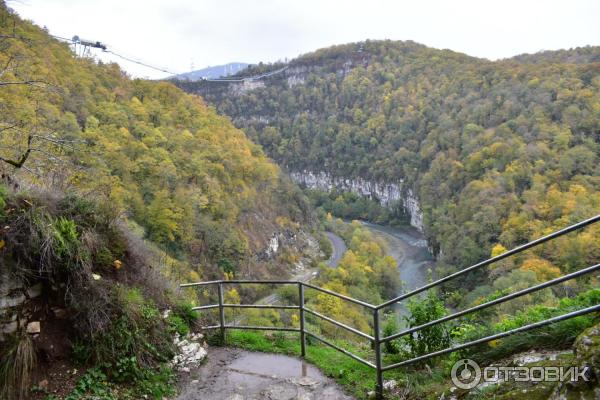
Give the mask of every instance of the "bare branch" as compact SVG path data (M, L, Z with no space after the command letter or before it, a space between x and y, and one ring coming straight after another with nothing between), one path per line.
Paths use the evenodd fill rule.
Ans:
M17 85L31 85L35 86L41 84L48 86L53 86L49 83L44 81L34 80L27 80L25 81L4 82L0 82L0 86Z
M23 152L21 156L18 160L14 160L1 157L0 156L0 161L7 163L17 168L19 168L23 167L23 165L27 160L32 150L31 148L31 144L33 139L33 135L31 133L28 137L27 142L27 149Z
M15 128L19 125L15 124L13 125L12 125L0 128L0 132L1 132Z

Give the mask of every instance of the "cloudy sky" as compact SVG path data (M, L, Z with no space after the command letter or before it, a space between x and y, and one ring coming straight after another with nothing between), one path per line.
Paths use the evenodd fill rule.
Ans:
M115 52L178 72L236 61L254 63L261 61L270 62L289 58L330 45L373 39L413 40L435 48L446 48L489 59L505 58L521 53L600 44L600 0L594 0L381 0L165 0L8 0L8 4L22 16L48 28L52 34L70 38L74 35L104 42ZM133 76L159 78L167 74L98 53L102 59L116 61Z

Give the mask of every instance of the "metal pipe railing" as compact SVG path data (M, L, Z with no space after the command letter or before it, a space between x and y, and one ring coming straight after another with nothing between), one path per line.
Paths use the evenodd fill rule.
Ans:
M377 307L371 304L337 293L330 290L319 287L305 282L301 282L303 286L337 297L342 299L370 309L374 309Z
M543 289L563 282L572 279L600 270L600 264L595 265L567 275L530 287L496 299L455 313L397 333L381 339L384 343L432 326L458 318L490 307Z
M368 361L340 347L321 337L309 331L304 332L313 338L326 345L352 358L357 361L362 363L374 369L378 369L375 365Z
M300 334L302 358L306 355L306 335L376 370L377 375L376 390L377 398L381 399L383 395L383 376L384 372L508 336L579 316L600 311L600 304L492 335L389 365L383 367L381 345L390 341L416 332L517 298L599 270L600 264L595 265L501 297L487 302L385 337L381 337L380 326L380 310L467 273L493 263L594 223L600 221L599 215L565 228L486 260L376 306L302 281L270 280L221 280L180 284L181 288L200 287L210 285L218 285L218 304L214 304L194 307L193 309L200 311L219 308L219 325L207 326L201 329L219 329L222 341L225 342L225 333L227 329L239 329L296 332ZM305 302L305 291L306 287L367 308L373 312L373 336L306 307ZM228 304L224 302L224 291L222 287L227 284L247 284L298 285L299 305L255 304ZM375 363L368 361L306 329L306 313L310 314L374 343ZM249 326L231 325L225 323L225 308L283 309L298 310L300 318L300 327Z
M308 308L304 307L304 311L320 318L335 325L351 332L362 337L371 341L373 341L376 339L374 337L363 332L357 329L342 323L324 315L313 310Z
M458 277L511 256L566 234L600 221L600 214L593 217L555 232L512 249L499 255L478 263L455 273L447 276L390 300L383 303L376 307L380 309L399 302L431 288L441 285L441 284Z
M425 360L442 355L484 343L499 339L518 333L527 331L558 322L579 316L585 315L591 313L600 311L600 304L596 305L551 318L507 331L496 334L475 340L452 347L442 350L430 353L404 361L383 367L383 371L386 371Z

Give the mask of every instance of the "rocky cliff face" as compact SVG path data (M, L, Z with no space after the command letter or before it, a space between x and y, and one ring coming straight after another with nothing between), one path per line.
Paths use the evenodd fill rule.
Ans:
M410 216L410 225L423 232L423 214L418 200L410 188L403 191L402 182L396 183L383 183L373 182L359 178L355 179L348 179L341 177L335 177L325 172L314 172L305 170L300 172L291 172L290 176L296 182L309 188L318 189L329 191L335 188L339 190L352 192L367 197L378 200L384 206L389 207L398 202L402 202L402 204Z

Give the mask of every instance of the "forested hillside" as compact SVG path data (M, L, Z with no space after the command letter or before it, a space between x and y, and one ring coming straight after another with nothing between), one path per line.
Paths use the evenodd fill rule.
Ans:
M129 79L117 65L96 64L92 59L76 59L67 45L51 38L39 28L20 20L3 6L1 10L0 67L1 155L3 172L25 186L34 185L66 191L75 190L107 201L125 217L141 226L145 237L165 250L170 257L188 262L194 271L207 276L220 276L216 266L246 265L245 273L265 274L266 270L258 268L256 255L265 249L272 234L307 221L308 215L303 199L265 156L260 148L251 142L225 118L219 116L198 97L187 95L171 84Z
M400 185L405 199L409 189L415 194L423 213L425 235L439 258L438 274L461 268L511 247L600 212L600 66L597 47L591 47L521 56L493 62L446 50L432 49L412 42L369 41L323 49L291 61L285 72L242 87L197 83L179 83L186 90L201 94L262 145L267 153L291 172L325 173L327 177ZM505 269L545 269L567 272L589 265L600 258L597 226L578 236L558 241L552 250L542 250ZM248 76L281 66L262 65L243 73Z
M185 93L170 83L130 79L116 64L106 65L89 58L77 58L66 43L59 42L42 29L21 19L0 0L0 292L0 399L34 398L45 399L118 399L161 398L174 395L174 368L191 357L198 365L207 352L198 343L203 335L189 335L198 317L192 308L195 297L177 290L180 282L241 277L283 277L292 274L294 263L304 255L310 241L311 214L305 197L245 134L197 97ZM192 343L183 359L181 346Z

